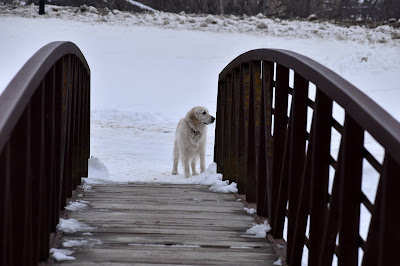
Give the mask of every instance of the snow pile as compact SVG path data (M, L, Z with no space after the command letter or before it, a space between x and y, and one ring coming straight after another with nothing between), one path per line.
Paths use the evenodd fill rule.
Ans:
M242 209L248 213L248 214L252 215L258 212L253 208L249 208L245 207Z
M264 224L258 224L249 229L244 233L246 234L241 236L243 237L262 238L266 238L266 234L271 230L271 228L267 221L264 221Z
M231 182L233 183L229 184L229 180L226 180L222 181L222 174L220 174L216 172L217 168L217 164L212 162L205 172L197 176L190 177L188 181L189 183L196 184L210 185L210 190L214 192L223 193L235 193L238 191L236 182Z
M70 201L68 205L66 206L65 207L66 210L73 211L78 211L84 209L86 206L87 208L87 201L73 201L75 202Z
M85 183L81 185L81 188L86 192L95 192L92 190L92 186L88 184ZM84 180L87 180L83 178L82 180L84 183Z
M229 182L229 180L221 181L219 180L215 182L210 188L213 192L224 193L235 193L238 191L237 186L238 185L234 182L233 181L230 185Z
M56 229L67 233L72 233L82 231L88 231L93 230L93 228L75 219L66 219L60 218L59 224L57 225Z
M89 159L88 176L89 177L94 178L105 179L109 178L109 174L107 166L99 160L99 158L93 156Z
M64 249L58 249L52 248L51 250L50 248L50 253L53 258L58 261L70 261L75 260L75 257L69 256L75 252L70 250Z
M178 14L165 12L160 12L132 0L128 0L129 2L153 13L139 13L123 12L118 10L98 9L94 7L66 7L46 5L46 14L42 16L38 15L38 6L33 5L19 6L0 6L0 15L11 15L32 18L57 18L65 20L71 20L89 23L105 23L113 25L117 24L127 26L137 25L144 26L154 26L171 29L239 33L262 36L290 38L306 38L329 39L343 41L349 40L364 43L390 43L395 44L400 36L400 30L394 28L388 25L378 27L374 29L368 29L362 26L351 26L347 28L336 25L329 22L323 22L315 20L311 21L291 21L272 18L268 18L262 15L251 16L188 14L182 12Z

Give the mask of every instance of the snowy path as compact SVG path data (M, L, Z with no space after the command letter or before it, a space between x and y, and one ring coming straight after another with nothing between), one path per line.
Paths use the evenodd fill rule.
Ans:
M62 241L64 252L69 253L74 250L68 257L75 263L81 265L109 265L126 263L178 264L191 265L195 264L248 265L273 265L277 257L271 245L267 242L266 235L269 226L263 225L254 225L255 219L244 210L244 205L232 194L212 193L207 186L199 185L154 185L130 184L128 185L97 185L85 191L79 199L79 203L86 205L81 208L73 208L69 215L70 219L79 220L80 227L69 233L64 233Z

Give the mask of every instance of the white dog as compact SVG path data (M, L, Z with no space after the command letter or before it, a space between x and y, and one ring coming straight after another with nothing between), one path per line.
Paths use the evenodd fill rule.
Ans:
M192 173L193 175L197 175L196 166L196 161L199 156L200 158L200 172L205 172L205 155L207 132L206 125L213 123L216 119L211 116L206 108L198 106L190 110L187 114L178 124L175 136L174 149L174 158L172 174L177 175L178 173L178 163L180 158L183 164L185 177L188 178L190 175L190 170L189 163L191 163Z

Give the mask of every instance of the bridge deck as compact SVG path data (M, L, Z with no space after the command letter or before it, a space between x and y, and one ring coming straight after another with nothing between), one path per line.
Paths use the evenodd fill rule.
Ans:
M75 261L64 261L63 264L82 265L104 265L173 264L193 265L198 264L249 265L271 265L278 259L268 239L253 238L244 236L246 230L254 226L255 220L243 210L243 205L233 194L224 194L209 192L208 187L196 185L149 185L131 184L127 185L94 185L91 191L83 192L83 198L78 198L89 202L86 209L79 211L71 212L69 216L92 227L90 236L81 232L68 234L64 233L61 242L72 240L87 240L86 244L80 247L68 248L76 251L74 252Z

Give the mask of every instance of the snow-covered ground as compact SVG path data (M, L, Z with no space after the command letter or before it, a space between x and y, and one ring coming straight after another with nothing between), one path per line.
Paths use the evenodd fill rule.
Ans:
M68 7L46 6L46 16L37 15L38 6L0 6L0 93L25 62L40 48L51 41L68 40L78 45L89 63L92 75L91 159L88 183L127 182L201 183L211 185L216 181L218 189L227 185L218 182L221 177L215 173L215 165L211 165L213 160L214 125L209 126L206 162L210 166L206 174L186 179L182 175L172 176L172 151L175 128L177 123L191 107L199 105L205 106L215 115L218 73L236 56L251 49L264 48L288 49L305 55L334 70L359 88L400 121L400 108L398 104L400 97L400 31L387 26L370 29L357 26L345 28L325 22L300 22L266 18L261 15L250 17L175 14L157 12L137 14L91 8L83 9ZM363 189L373 201L375 193L377 176L370 167L366 167ZM364 238L369 224L368 215L364 209L361 230ZM383 151L368 137L368 142L371 152L381 156Z

